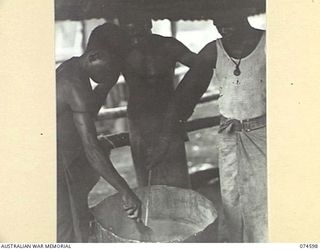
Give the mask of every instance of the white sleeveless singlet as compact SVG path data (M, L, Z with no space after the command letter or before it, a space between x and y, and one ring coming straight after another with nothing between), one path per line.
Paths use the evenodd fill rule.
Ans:
M242 120L248 119L260 116L266 113L266 66L265 43L265 32L256 47L248 56L241 59L240 67L241 74L235 77L234 72L236 66L224 49L222 44L221 39L217 40L217 59L214 79L214 83L218 83L220 92L219 105L220 113L227 118ZM231 58L238 63L239 59Z

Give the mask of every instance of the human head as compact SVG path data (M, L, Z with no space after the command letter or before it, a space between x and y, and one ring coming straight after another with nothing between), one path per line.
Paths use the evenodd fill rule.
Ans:
M134 11L129 13L124 14L124 13L120 15L119 19L119 23L121 28L125 33L131 43L135 43L133 44L139 43L140 40L151 34L151 30L152 26L151 18L148 17L146 13Z
M84 68L89 75L89 77L99 84L108 84L112 83L112 84L116 83L120 73L120 67L119 60L113 56L108 50L96 50L92 49L85 52L82 57L84 60Z
M108 50L114 55L118 56L123 57L123 51L125 47L125 39L124 34L118 26L114 24L110 23L105 23L103 24L98 26L92 31L88 40L88 42L86 50Z
M246 29L250 28L250 26L248 22L246 13L240 12L241 11L237 12L234 12L226 13L222 15L218 15L213 19L213 23L217 28L219 32L222 36L224 39L228 39L234 36L236 36L242 33Z
M90 35L87 46L86 51L83 56L85 63L85 67L90 76L95 82L100 83L110 83L110 81L117 81L118 77L119 77L122 58L123 44L123 39L122 34L118 26L108 23L106 23L95 28Z

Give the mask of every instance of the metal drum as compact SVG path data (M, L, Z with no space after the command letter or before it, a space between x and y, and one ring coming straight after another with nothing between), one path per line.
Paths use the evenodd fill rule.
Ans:
M136 188L135 192L143 202L142 213L142 218L144 219L146 201L149 196L149 212L148 225L152 230L152 235L147 242L216 242L217 238L217 212L211 201L210 201L195 191L179 188L160 185L155 185L150 187ZM136 222L128 218L121 205L121 198L118 193L107 198L91 209L96 219L95 228L95 234L98 242L146 242L145 238L142 238L137 227Z

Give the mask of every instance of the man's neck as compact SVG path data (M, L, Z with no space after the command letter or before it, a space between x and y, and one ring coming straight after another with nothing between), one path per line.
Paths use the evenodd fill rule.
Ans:
M240 32L231 37L227 40L222 39L223 45L225 49L230 56L234 58L238 58L239 59L247 56L255 49L259 42L263 33L264 32L255 29L250 26L244 29Z

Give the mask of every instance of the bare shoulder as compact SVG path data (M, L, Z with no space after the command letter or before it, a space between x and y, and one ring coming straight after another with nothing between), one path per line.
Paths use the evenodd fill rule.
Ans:
M56 84L57 92L63 92L64 96L69 96L73 93L77 93L77 95L83 95L84 93L91 92L89 79L84 79L80 76L77 61L72 59L69 59L59 66L56 70Z
M71 87L76 86L80 86L85 85L84 81L80 78L79 72L80 72L79 68L79 64L76 58L72 58L62 63L56 70L56 81L57 85L62 87L62 86L66 87L67 86L71 88Z
M61 73L56 75L56 87L58 92L64 91L64 94L68 94L69 92L74 90L79 91L83 91L83 82L75 75L70 75L69 73L61 72Z
M77 65L76 59L72 58L63 62L56 70L56 81L62 84L66 84L74 79L76 74L76 69Z
M165 48L170 50L175 49L183 48L185 47L182 42L173 37L169 37L163 36L157 34L153 34L153 38L155 42L161 46L164 46Z

